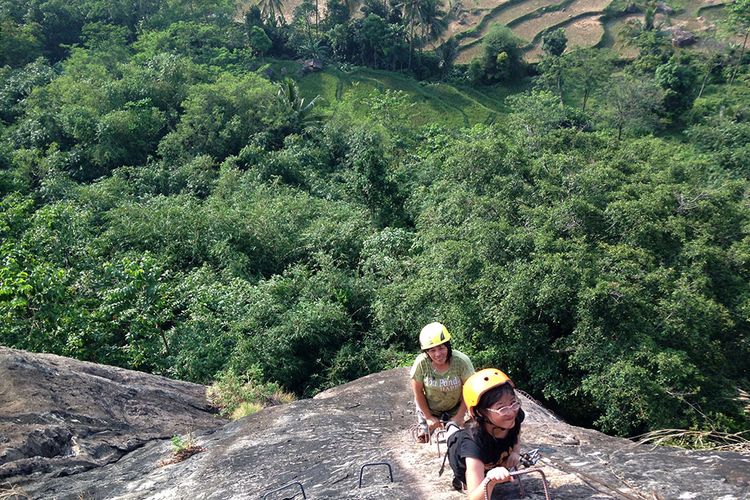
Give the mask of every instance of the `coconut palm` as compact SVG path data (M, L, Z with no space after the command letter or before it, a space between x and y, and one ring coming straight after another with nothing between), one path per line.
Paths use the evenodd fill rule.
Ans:
M418 7L418 15L419 24L421 28L422 36L425 40L429 40L433 41L437 39L444 33L448 25L447 13L443 10L444 5L443 0L420 0Z
M283 18L283 0L259 0L258 5L261 11L263 18L274 23L281 18Z
M417 29L420 33L423 40L435 40L446 30L448 22L448 17L446 13L443 9L444 5L443 0L403 0L396 7L402 10L403 16L407 21L409 44L409 58L408 65L411 69L411 55L413 51Z

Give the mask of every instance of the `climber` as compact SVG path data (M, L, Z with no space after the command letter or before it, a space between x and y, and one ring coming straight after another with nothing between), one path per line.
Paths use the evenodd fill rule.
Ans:
M474 367L468 356L451 347L451 335L443 324L434 322L425 326L421 331L419 339L422 352L418 355L411 369L410 375L417 413L417 427L416 438L417 442L424 443L429 441L429 434L434 430L450 422L461 428L465 422L466 408L462 398L462 388L464 383L474 372Z
M520 428L525 416L514 390L514 385L508 376L498 369L490 368L481 370L472 375L463 385L463 398L471 418L464 428L453 434L447 440L449 462L454 474L453 485L458 490L466 489L469 500L485 500L485 490L491 492L495 485L514 480L509 471L518 465L520 458Z

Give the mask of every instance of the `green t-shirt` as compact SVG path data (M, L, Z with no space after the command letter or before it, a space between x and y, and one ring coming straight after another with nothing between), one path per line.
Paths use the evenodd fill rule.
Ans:
M411 369L410 377L424 385L424 390L428 405L433 414L438 414L450 411L458 406L461 400L463 383L473 374L475 370L469 357L454 348L448 370L443 373L439 373L434 369L430 360L425 353L421 353L416 359Z

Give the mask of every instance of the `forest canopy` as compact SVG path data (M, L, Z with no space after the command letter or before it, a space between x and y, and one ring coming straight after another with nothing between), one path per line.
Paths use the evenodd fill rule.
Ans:
M429 51L429 24L416 22L416 9L365 1L361 15L353 17L342 1L329 0L325 17L304 1L290 23L272 1L242 12L232 2L176 0L112 1L0 0L0 344L53 353L205 383L231 376L308 395L376 371L408 363L417 352L420 327L441 320L477 367L500 366L522 388L572 422L627 436L664 427L735 432L747 430L750 357L750 74L744 47L708 53L677 50L653 26L636 26L628 33L639 53L630 61L600 49L567 49L564 32L549 32L539 64L529 65L509 28L494 28L473 63L453 68L450 41ZM287 71L301 55L320 57L332 69L306 77ZM748 1L738 0L731 7L727 30L747 35ZM412 81L414 93L366 83L381 77L383 82ZM418 117L438 105L446 106L426 125ZM329 83L360 75L361 85Z

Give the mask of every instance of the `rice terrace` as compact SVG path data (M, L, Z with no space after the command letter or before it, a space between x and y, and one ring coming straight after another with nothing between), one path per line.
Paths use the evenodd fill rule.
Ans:
M541 40L544 33L560 28L564 29L568 41L567 51L577 48L610 48L626 59L634 57L636 51L622 42L620 32L628 22L644 20L644 9L639 2L623 0L448 0L443 2L445 30L431 45L437 47L453 36L458 42L457 64L466 64L481 53L483 39L493 25L507 25L525 44L522 49L528 62L537 62L542 54ZM691 47L702 50L704 34L712 36L716 29L715 21L722 16L722 10L729 0L677 0L669 2L662 1L656 2L655 24L668 31L680 31L694 34L696 41ZM300 0L290 0L281 4L286 21L291 22L295 8L300 4ZM354 17L361 16L362 0L348 2ZM325 17L325 6L320 2L321 17Z

